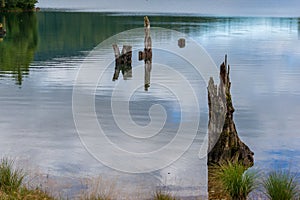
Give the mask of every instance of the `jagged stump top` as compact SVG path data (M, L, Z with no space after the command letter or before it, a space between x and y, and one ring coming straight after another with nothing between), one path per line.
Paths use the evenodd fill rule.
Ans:
M220 81L219 86L215 85L212 77L210 80L208 86L208 99L209 113L208 136L209 140L208 151L208 165L216 164L220 164L227 161L235 161L240 162L249 167L253 165L254 161L253 155L255 155L246 144L241 141L238 135L233 118L233 114L235 110L233 106L230 90L231 86L230 77L229 78L230 71L230 67L227 63L227 55L225 58L225 62L222 63L220 67Z

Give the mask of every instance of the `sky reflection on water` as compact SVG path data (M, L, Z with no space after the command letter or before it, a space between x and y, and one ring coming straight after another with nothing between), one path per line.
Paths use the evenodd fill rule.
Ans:
M0 150L3 155L15 156L23 160L30 160L45 172L55 176L77 177L98 174L107 174L119 178L119 173L104 166L93 159L82 146L75 129L72 112L72 89L78 70L88 53L92 49L105 39L115 34L130 29L144 26L142 16L126 16L118 14L42 12L34 16L32 22L37 23L29 31L38 41L30 66L26 67L23 62L18 63L25 74L20 85L15 85L16 79L8 75L18 70L8 66L6 60L0 63L1 76L0 81L1 105L0 130ZM150 16L152 26L168 28L186 33L205 48L218 66L223 60L227 53L231 67L232 96L235 109L235 120L238 132L242 139L255 153L255 166L268 169L276 167L290 168L295 172L300 166L299 104L300 100L300 53L299 44L300 20L296 18L237 18L165 16ZM154 54L155 62L164 62L168 65L178 69L193 82L198 89L201 100L201 129L190 150L178 161L165 169L148 174L144 174L142 178L136 175L122 175L120 182L126 183L130 180L129 187L133 188L139 181L147 179L151 180L142 188L155 187L159 184L166 185L176 189L180 186L182 191L198 195L204 192L198 186L203 184L200 179L203 175L203 162L197 158L201 141L201 134L205 134L207 125L207 113L206 86L203 80L198 80L191 68L185 66L184 62L175 59L165 52L157 50ZM133 95L131 105L133 117L140 124L146 124L149 120L147 111L149 105L157 102L166 106L168 115L167 129L171 130L177 127L180 120L177 103L169 93L156 86L154 81L147 94L143 90ZM106 116L105 127L113 131L107 100L114 86L111 80L114 69L112 62L112 69L105 72L107 84L99 87L96 94L97 112ZM21 44L25 40L18 38L9 31L0 46L7 48L12 47L13 53L23 55L21 49L14 48L13 40ZM171 82L173 78L154 70L151 75ZM133 57L133 67L140 65L136 53ZM134 42L144 38L129 38ZM12 23L16 30L20 27L16 23ZM118 135L112 135L113 140L118 140ZM16 20L7 16L5 21ZM146 107L142 102L149 99ZM113 54L113 50L108 48L107 52ZM152 94L156 98L148 99ZM143 82L143 77L137 77ZM125 81L120 77L120 82Z

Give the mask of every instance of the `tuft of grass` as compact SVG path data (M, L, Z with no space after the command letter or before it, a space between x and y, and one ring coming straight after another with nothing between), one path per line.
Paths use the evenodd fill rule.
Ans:
M2 158L0 161L0 200L29 200L33 199L40 200L54 200L54 198L49 195L45 192L37 188L35 189L29 189L23 186L23 181L25 177L25 174L22 169L20 169L16 168L14 164L14 160L13 160L6 158Z
M222 190L228 194L233 200L246 200L249 193L256 189L257 185L256 181L258 173L254 171L246 171L247 167L240 163L234 162L235 163L230 162L226 162L226 163L214 167L213 173L215 184L219 184Z
M45 192L37 188L37 189L30 190L24 187L21 187L18 191L14 191L7 193L1 192L0 190L0 200L33 200L31 199L38 200L55 200L55 199Z
M296 177L290 174L291 173L287 171L277 170L279 171L274 171L269 174L267 178L263 181L263 185L265 190L266 195L272 200L290 200L295 199L298 197L299 193L297 189L297 186Z
M22 169L15 169L14 166L14 161L7 158L3 158L0 162L0 190L6 193L19 190L22 184L25 174Z
M179 200L171 195L172 194L165 193L161 191L156 191L158 192L155 192L153 199L154 200Z

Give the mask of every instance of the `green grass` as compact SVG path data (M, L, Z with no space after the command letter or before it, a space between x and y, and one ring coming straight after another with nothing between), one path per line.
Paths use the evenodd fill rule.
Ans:
M153 199L154 200L178 200L178 199L174 197L170 194L160 191L156 191L158 192L155 192Z
M268 177L263 181L263 185L265 190L266 195L272 200L292 200L297 198L299 194L297 188L296 177L290 174L289 172L285 171L275 171L270 173Z
M239 163L235 163L227 162L226 163L219 166L215 166L213 172L214 180L217 182L215 183L220 185L222 190L234 200L246 200L249 193L256 189L257 185L256 181L258 173L254 171L246 171L247 167Z
M20 190L14 191L10 191L12 192L7 193L0 191L0 200L56 200L45 192L37 188L38 189L35 189L31 190L24 187L22 187L18 189Z
M51 200L55 199L53 198L45 192L37 188L35 189L29 189L23 186L23 181L25 177L25 174L22 169L19 169L14 166L14 161L7 158L3 158L0 162L0 200L29 200L33 199L40 200Z
M6 158L5 158L1 160L0 165L0 190L4 192L9 192L18 190L21 186L22 183L25 176L25 173L20 169L14 169L14 161Z

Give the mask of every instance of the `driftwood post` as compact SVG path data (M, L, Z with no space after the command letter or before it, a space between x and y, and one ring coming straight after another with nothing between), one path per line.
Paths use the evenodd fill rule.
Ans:
M209 140L208 147L208 187L209 199L216 199L220 198L220 192L218 188L212 183L211 172L211 166L221 164L226 161L239 162L248 167L252 167L254 160L253 155L255 154L250 150L248 146L241 141L236 130L235 124L233 118L233 114L235 110L233 106L230 89L231 85L229 74L230 74L230 67L227 63L227 56L225 56L225 62L222 63L220 67L220 81L219 86L215 85L213 78L210 78L208 85L208 99L209 113L208 136Z
M145 16L144 19L145 38L144 41L144 50L142 53L140 50L139 55L139 60L144 60L145 64L145 71L144 84L144 88L146 92L150 86L150 78L152 66L152 42L150 34L150 22L147 16Z
M118 45L114 44L113 43L113 47L115 58L115 71L112 80L114 81L118 79L121 70L124 79L131 78L132 76L132 46L124 45L122 51L122 53L120 53Z

